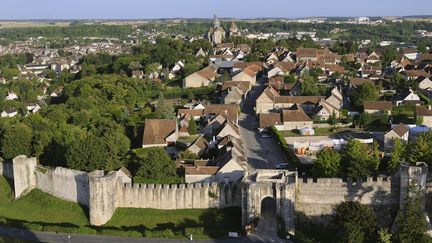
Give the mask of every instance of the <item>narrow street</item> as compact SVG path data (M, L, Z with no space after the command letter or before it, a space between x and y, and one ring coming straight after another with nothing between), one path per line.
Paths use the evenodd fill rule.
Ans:
M239 120L240 134L246 151L249 168L252 171L259 169L274 169L277 164L286 162L286 159L282 153L278 145L273 138L262 138L258 131L259 123L258 117L255 114L254 109L257 97L261 94L265 87L261 80L259 80L254 88L248 95Z

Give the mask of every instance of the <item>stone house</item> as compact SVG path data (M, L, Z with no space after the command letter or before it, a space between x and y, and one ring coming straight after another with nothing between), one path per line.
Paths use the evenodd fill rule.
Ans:
M416 94L410 89L398 94L394 99L396 106L398 106L402 104L420 104L420 97Z
M194 166L190 167L185 167L185 182L188 183L193 183L204 182L208 183L217 181L216 180L216 174L219 170L219 166Z
M209 147L209 144L202 134L186 149L189 150L191 152L200 156L204 153L206 152Z
M388 101L364 101L364 111L365 113L374 114L384 114L391 115L392 107L393 107L392 102Z
M263 113L259 114L259 128L261 129L265 129L270 126L275 125L282 125L281 114L279 113Z
M325 99L325 96L281 96L273 87L267 87L263 92L257 99L256 106L256 113L259 114L263 113L267 113L271 111L285 108L289 108L295 104L300 105L305 112L309 114L313 114L315 108L319 103L321 101Z
M418 84L419 89L427 90L428 89L432 89L432 82L430 78L426 77L420 77L416 79L416 80Z
M157 147L164 147L173 144L177 141L178 137L178 130L177 121L174 119L146 119L145 122L144 132L142 146L143 148L159 146Z
M297 48L296 52L296 56L297 62L316 61L318 60L317 48Z
M212 66L208 66L208 67L196 72L189 75L183 80L183 88L192 88L190 87L196 88L204 86L208 86L213 82L214 82L217 76L216 69L216 68Z
M397 125L391 130L384 135L384 145L387 151L388 150L392 150L394 144L394 140L397 139L399 139L406 142L408 141L409 132L409 128L403 124L398 124L400 125Z
M240 135L238 126L228 120L224 120L226 121L214 132L215 137L218 139L225 137L229 135L230 135L238 139L240 139Z
M419 53L420 54L417 49L418 48L404 48L402 51L403 56L409 59L410 60L416 60L420 57Z
M301 129L309 127L312 127L313 123L312 119L307 115L306 114L301 107L297 105L293 105L289 110L282 110L283 129L286 130Z
M423 107L421 106L417 106L416 109L415 114L417 122L420 118L422 121L420 125L424 125L428 127L432 127L432 106Z
M232 81L248 81L252 84L250 85L255 85L256 81L256 75L257 73L252 66L249 66L245 68L244 69L233 76L232 77Z
M220 168L216 174L216 178L218 182L226 182L224 183L240 181L239 180L245 175L247 169L247 165L246 161L242 156L238 156L231 150L229 151L228 151L221 157L217 160L217 164Z
M14 108L9 108L11 109L7 109L2 112L1 111L0 117L3 118L9 117L13 117L17 115L18 115L18 110Z

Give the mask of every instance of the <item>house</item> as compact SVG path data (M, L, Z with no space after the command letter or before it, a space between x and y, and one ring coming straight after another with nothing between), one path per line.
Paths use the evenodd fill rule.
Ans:
M14 100L18 99L18 97L16 93L12 92L8 92L8 94L5 98L5 100Z
M205 57L207 55L201 47L196 53L195 56L198 57Z
M388 101L364 101L364 111L365 113L374 114L384 114L391 115L392 107L392 102Z
M195 119L193 120L197 120L201 118L204 114L204 108L202 109L178 109L177 113L177 117L180 118L184 116L189 115Z
M220 127L225 123L228 118L227 112L222 112L211 118L211 119L207 124L206 126L202 128L200 132L205 135L209 136L213 136Z
M241 104L243 100L243 91L238 88L238 87L235 86L229 90L227 94L223 97L224 103L225 104Z
M373 80L362 78L351 78L349 84L349 89L351 90L356 89L363 85L367 83L373 85L375 85L375 82Z
M294 69L295 67L295 65L293 63L289 62L281 62L277 64L272 68L268 71L267 76L269 78L271 78L277 75L286 75L290 73L290 71Z
M178 137L178 130L177 121L174 119L146 119L145 122L144 132L142 146L143 148L156 146L163 147L173 144L177 141Z
M402 104L421 104L420 97L416 94L410 89L398 94L394 99L396 106L398 106Z
M9 108L11 109L7 109L3 111L0 115L1 118L12 117L16 116L17 114L18 116L18 110L14 108Z
M41 108L39 105L40 104L32 103L28 103L30 104L26 104L26 109L29 111L27 112L34 113L38 112Z
M188 183L197 183L204 182L208 183L212 182L216 182L216 174L219 170L219 166L193 166L189 167L185 167L185 182Z
M214 82L217 76L216 72L216 68L212 66L208 66L208 67L196 72L189 75L183 80L183 88L189 88L193 87L195 88L204 86L208 86L213 82Z
M306 114L301 107L296 104L295 104L288 110L282 110L283 129L286 130L301 129L309 127L312 127L313 122L311 118L307 115Z
M229 135L234 137L238 139L240 139L240 135L238 126L230 121L229 120L225 120L225 121L214 133L215 137L218 139L225 137Z
M209 144L202 134L186 149L189 150L191 152L200 156L204 153L206 152L209 147Z
M143 79L144 75L144 74L143 70L134 70L132 73L132 78L141 79Z
M419 125L424 125L430 127L432 127L432 105L431 107L430 105L426 107L418 106L416 108L415 114L417 122L421 124Z
M264 129L270 126L276 125L278 126L282 125L281 114L279 113L261 113L263 114L259 114L259 127L260 129Z
M323 121L327 120L333 115L336 117L334 118L339 118L340 116L340 112L339 108L336 107L329 103L324 100L320 102L315 111L315 116L321 120Z
M297 48L296 52L296 56L297 62L316 61L318 60L317 49L315 48Z
M426 71L422 70L409 70L405 71L405 74L407 79L416 79L420 77L430 77L430 76Z
M416 60L420 57L419 53L420 54L417 49L418 48L403 48L402 52L403 56L409 59L410 60Z
M210 105L206 105L204 111L204 115L207 119L211 119L216 116L220 114L221 114L227 119L236 124L238 123L239 110L239 106L235 104L208 104Z
M299 104L306 113L313 113L316 106L320 101L326 98L323 96L281 96L273 87L267 87L263 92L257 99L256 104L256 113L258 114L263 113L267 113L272 110L282 109L285 108L289 108L295 104Z
M256 75L258 71L256 71L257 69L252 66L249 66L245 68L244 69L233 76L232 77L232 81L248 81L252 84L250 85L255 85L256 81Z
M375 64L376 63L380 61L380 57L376 51L373 51L367 58L366 62L369 63Z
M387 151L388 150L392 150L392 149L394 145L394 141L395 139L399 139L406 142L408 141L409 132L409 128L405 125L404 124L400 124L398 125L397 125L391 130L384 135L384 145Z
M423 76L416 78L416 81L418 85L419 89L427 90L428 89L432 89L432 83L431 79L427 77L421 77Z
M220 168L216 174L216 179L219 183L223 182L227 183L232 182L236 182L243 178L245 174L247 169L247 165L246 161L244 157L235 155L232 150L227 152L217 160L217 164Z

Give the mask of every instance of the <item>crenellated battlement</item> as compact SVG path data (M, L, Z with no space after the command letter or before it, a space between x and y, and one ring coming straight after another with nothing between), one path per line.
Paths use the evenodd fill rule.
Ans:
M392 177L369 177L365 178L299 178L299 179L298 183L302 185L315 185L313 186L320 185L326 186L333 185L354 185L358 184L365 185L369 185L371 186L376 185L380 186L384 183L385 184L391 184L392 182Z
M276 197L280 207L279 212L288 217L294 219L294 212L300 212L307 216L321 218L322 215L331 215L334 206L348 200L358 201L362 204L387 208L393 208L398 206L408 193L408 183L414 180L424 187L429 196L425 199L430 203L432 191L432 179L427 177L427 167L424 163L420 163L416 166L402 165L399 173L392 177L342 178L298 178L296 172L269 170L261 170L259 180L245 180L235 184L216 183L150 184L134 183L127 173L121 170L110 172L106 174L102 171L94 171L90 173L59 167L52 169L38 165L35 158L28 158L24 156L17 156L12 164L0 163L0 174L14 180L16 198L35 188L60 198L78 203L89 207L90 221L91 225L103 225L112 217L117 207L134 208L149 208L173 210L178 209L209 208L220 208L236 206L241 206L245 212L242 217L243 223L248 223L252 214L253 208L259 208L263 197ZM295 221L288 221L291 228ZM245 201L253 203L248 205Z

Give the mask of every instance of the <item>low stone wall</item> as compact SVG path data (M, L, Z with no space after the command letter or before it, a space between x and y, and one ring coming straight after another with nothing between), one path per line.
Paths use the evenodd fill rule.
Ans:
M346 201L357 201L365 205L378 208L382 206L386 208L397 208L399 204L399 179L388 177L380 177L376 178L368 178L363 181L354 182L351 180L344 181L338 178L322 178L314 179L310 178L306 179L299 178L296 199L296 211L302 215L314 220L323 222L328 220L328 216L333 214L334 207L339 204Z

